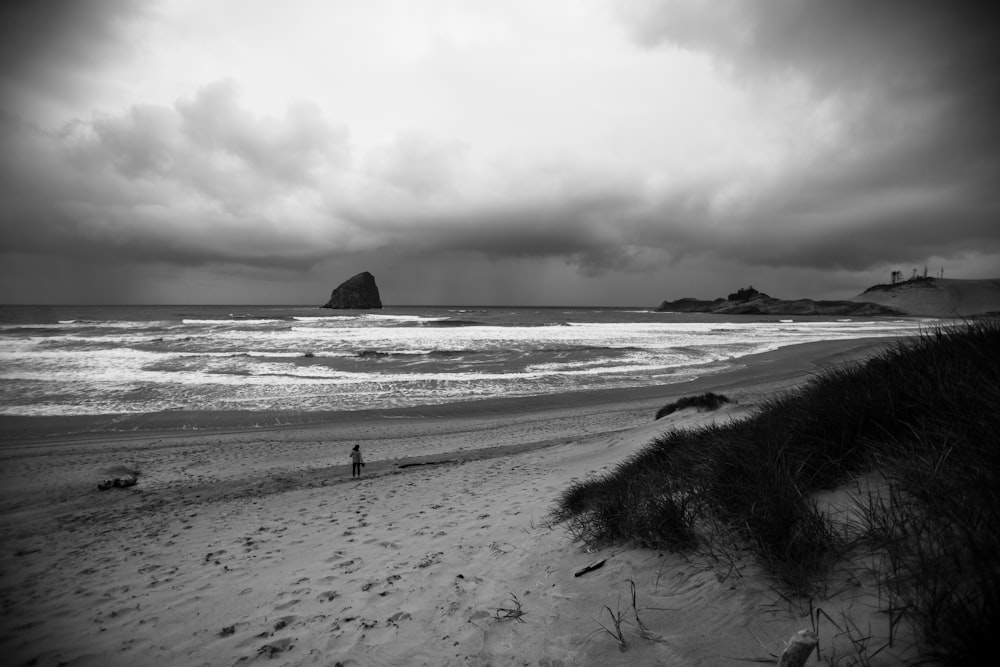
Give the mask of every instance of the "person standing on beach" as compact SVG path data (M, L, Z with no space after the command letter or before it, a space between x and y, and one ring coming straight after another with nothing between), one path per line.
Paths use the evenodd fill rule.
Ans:
M364 463L359 445L355 445L350 454L352 462L352 477L361 476L361 469L364 465Z

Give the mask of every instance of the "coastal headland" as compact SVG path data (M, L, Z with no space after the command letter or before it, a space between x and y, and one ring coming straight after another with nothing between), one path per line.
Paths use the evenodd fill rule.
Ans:
M924 277L916 277L909 280L872 286L848 300L778 299L751 287L741 288L725 297L708 300L688 297L661 303L657 310L665 312L692 313L710 313L727 315L850 316L862 317L881 316L911 316L953 318L970 317L1000 313L1000 279L965 280Z

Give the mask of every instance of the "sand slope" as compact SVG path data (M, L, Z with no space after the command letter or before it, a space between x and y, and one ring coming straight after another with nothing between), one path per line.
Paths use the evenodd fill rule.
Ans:
M929 278L871 289L853 298L852 301L871 302L894 308L910 315L932 317L966 317L988 313L1000 313L1000 279L976 280L944 279Z
M5 598L22 598L3 642L22 664L125 664L219 665L266 659L269 664L445 665L470 664L612 664L621 652L599 625L603 605L630 607L628 578L639 578L640 602L660 607L672 598L678 611L648 611L646 622L677 637L670 643L643 642L629 650L630 664L647 664L704 653L714 639L699 626L693 636L688 615L693 606L710 610L716 624L744 618L743 595L721 587L710 571L693 572L676 556L616 550L587 553L560 529L545 525L546 513L566 480L599 471L633 451L667 423L529 452L450 464L426 465L351 481L338 469L309 488L282 493L247 491L246 496L205 503L197 496L145 500L141 492L123 491L92 498L103 507L63 514L44 535L16 534L17 549L6 557L5 570L20 569L20 582L5 581ZM498 620L498 608L517 609L512 595L521 603L524 617ZM606 557L606 566L577 578L575 570Z

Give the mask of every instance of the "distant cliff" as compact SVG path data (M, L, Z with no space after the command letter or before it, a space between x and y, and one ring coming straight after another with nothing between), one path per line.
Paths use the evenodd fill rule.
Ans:
M934 317L966 317L990 314L1000 314L1000 279L988 279L974 280L927 278L922 277L891 284L875 285L852 299L852 301L874 303L895 309L908 315Z
M382 304L378 288L372 274L366 271L352 277L334 289L328 302L320 307L335 309L382 309Z
M801 315L838 316L861 316L900 315L900 311L886 305L862 301L846 300L814 300L810 299L788 300L776 299L751 287L742 288L724 298L712 300L702 300L691 298L684 298L673 301L665 301L656 309L661 312L702 313L753 315Z

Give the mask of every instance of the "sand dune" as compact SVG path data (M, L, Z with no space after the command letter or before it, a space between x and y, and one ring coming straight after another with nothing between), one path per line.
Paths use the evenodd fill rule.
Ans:
M927 278L871 288L851 300L855 301L871 302L890 307L909 315L929 317L967 317L989 313L1000 313L1000 279L972 280Z
M619 547L590 551L546 518L566 484L605 471L664 431L749 414L768 394L806 379L819 362L840 362L886 342L840 341L764 354L737 372L619 398L564 397L529 408L525 401L328 423L298 427L19 438L2 444L2 529L3 651L12 664L303 665L718 665L776 656L795 631L809 626L807 602L785 600L750 562L733 571L672 554ZM651 415L665 402L706 387L724 391L736 402L713 414L684 410L654 423ZM879 629L871 592L854 579L823 604L833 619L842 608ZM100 478L136 472L140 478L135 487L97 491ZM361 479L350 479L347 451L359 442L368 462ZM827 650L850 641L829 626L822 639ZM625 651L609 632L621 612ZM636 622L631 583L646 634ZM584 566L604 561L602 566L576 577Z

